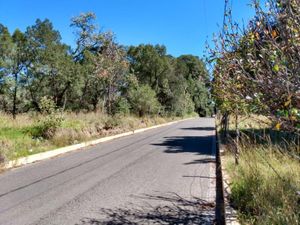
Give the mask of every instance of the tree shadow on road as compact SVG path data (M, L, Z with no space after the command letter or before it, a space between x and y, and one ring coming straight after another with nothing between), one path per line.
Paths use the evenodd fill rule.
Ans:
M216 163L216 162L215 158L203 158L205 159L201 159L195 160L191 162L185 163L184 165L199 164L203 164Z
M180 224L184 225L193 224L214 224L215 213L214 215L215 204L198 198L186 199L174 193L170 193L162 195L153 195L133 196L145 201L143 205L137 205L129 204L124 208L119 208L109 209L103 208L98 211L102 219L92 218L84 218L76 225L125 225L148 224Z
M216 129L213 127L187 127L185 128L180 128L183 130L187 130L202 131L211 131Z
M212 152L213 136L214 135L209 135L205 136L179 136L165 137L165 140L161 143L156 143L152 145L159 146L164 146L167 148L163 151L166 153L172 153L176 154L181 153L190 153L203 156L207 156L204 158L202 158L194 160L195 161L185 163L185 165L196 164L211 163L215 163L215 152Z

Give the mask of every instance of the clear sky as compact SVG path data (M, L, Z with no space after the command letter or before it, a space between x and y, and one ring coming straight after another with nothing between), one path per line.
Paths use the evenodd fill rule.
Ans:
M11 32L17 28L25 32L26 27L33 24L37 18L43 19L48 18L53 24L55 28L60 31L63 42L73 46L75 37L72 30L69 26L71 18L78 15L82 12L87 12L91 11L97 14L97 21L103 30L110 30L115 33L119 42L124 45L137 45L141 43L162 44L166 45L169 54L176 56L183 54L191 54L202 56L205 48L205 42L211 40L213 32L217 32L222 24L223 18L224 0L0 0L0 23L8 27ZM250 0L231 0L233 7L233 15L236 20L243 21L247 21L253 15L253 11L248 5Z

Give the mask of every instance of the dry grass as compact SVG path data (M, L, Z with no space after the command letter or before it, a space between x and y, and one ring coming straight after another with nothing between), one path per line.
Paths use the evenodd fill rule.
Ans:
M299 145L294 142L295 139L290 135L283 132L273 131L270 128L271 123L268 119L261 116L252 115L252 118L242 118L243 123L239 123L239 128L245 133L240 140L240 144L239 165L235 165L233 151L234 147L232 142L227 142L226 146L227 152L225 158L226 163L225 167L231 179L231 198L233 204L238 210L242 224L269 224L288 225L299 224L300 220L300 204L299 206L300 197L297 193L300 189L300 171L299 150ZM261 135L262 130L264 135L263 139L256 139L257 135ZM231 128L234 127L231 121Z
M66 113L62 115L64 119L60 127L56 129L54 136L49 139L38 137L33 137L32 132L36 127L42 116L35 114L24 114L18 115L14 121L10 115L0 113L0 161L10 160L29 155L76 143L123 132L139 128L142 128L180 119L174 117L170 118L154 117L147 117L141 118L134 116L119 116L111 117L102 113Z
M296 192L300 190L300 166L299 161L290 157L290 156L279 151L274 147L269 149L250 146L247 150L241 152L240 157L240 162L237 167L234 163L234 157L229 154L226 156L227 160L226 168L229 173L232 182L231 187L231 198L234 205L239 211L241 221L246 224L287 224L294 225L299 224L300 218L299 196Z

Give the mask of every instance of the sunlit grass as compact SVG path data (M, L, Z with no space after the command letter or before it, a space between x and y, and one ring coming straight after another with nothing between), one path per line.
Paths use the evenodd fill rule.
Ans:
M53 137L49 139L39 137L35 137L31 134L36 133L38 121L41 119L41 115L35 114L19 114L15 120L13 120L11 115L0 113L0 161L6 160L10 160L29 155L77 143L105 136L119 133L139 128L142 128L159 124L182 118L169 117L165 118L155 116L140 118L132 115L124 116L118 115L113 118L103 113L64 113L63 116L64 119L60 126L56 131Z
M237 167L234 163L234 158L231 154L226 156L227 160L226 168L231 178L231 198L235 207L239 210L241 221L245 223L256 224L299 224L300 215L299 196L296 192L300 190L300 163L296 159L292 159L289 155L280 152L274 148L268 149L251 147L245 151L242 151L240 155L240 162Z
M299 147L293 135L272 130L270 121L262 116L255 116L251 118L244 119L244 123L240 123L239 127L244 133L239 141L239 164L235 165L234 149L235 149L234 143L230 140L223 146L226 150L225 161L225 168L229 175L231 184L231 199L233 204L238 210L239 216L242 224L271 224L269 225L278 224L299 224L300 220L300 197L297 193L300 189L300 170L299 151ZM234 126L231 119L231 134L234 134ZM264 137L256 140L257 136L263 133Z

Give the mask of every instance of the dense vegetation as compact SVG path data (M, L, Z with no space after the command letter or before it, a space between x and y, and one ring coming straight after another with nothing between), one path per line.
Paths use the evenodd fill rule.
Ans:
M76 35L76 46L72 48L62 42L59 31L55 30L51 22L47 19L43 20L37 19L35 24L28 27L24 33L17 29L11 35L5 25L0 25L0 111L12 114L14 118L20 113L36 111L42 112L41 100L46 97L54 102L54 107L62 111L101 111L110 115L134 113L140 116L148 115L181 116L195 111L202 116L210 115L212 109L209 91L209 75L202 60L195 56L189 55L184 55L177 58L167 54L166 48L162 45L142 44L138 46L123 47L117 42L115 36L112 32L103 32L96 28L94 13L86 13L71 19L71 25Z
M227 170L230 174L232 191L231 198L233 205L237 208L242 222L246 224L299 224L300 218L299 197L300 145L299 141L300 121L300 8L299 0L266 0L266 6L261 6L260 1L254 0L255 16L245 28L232 20L230 8L225 14L224 29L215 40L215 48L211 49L210 60L214 62L214 70L213 95L221 116L219 120L222 131L222 141L228 151L227 160Z

